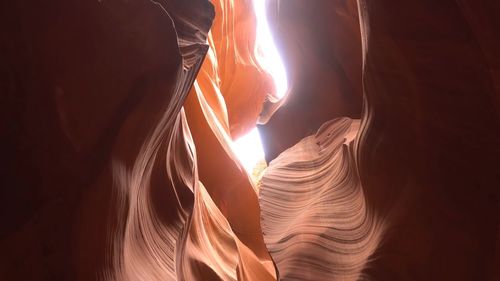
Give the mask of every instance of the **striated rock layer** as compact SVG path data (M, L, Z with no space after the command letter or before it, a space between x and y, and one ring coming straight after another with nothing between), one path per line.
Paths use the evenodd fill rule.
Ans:
M2 65L2 111L8 116L2 119L3 147L10 147L11 152L5 154L6 165L2 169L2 216L0 280L74 280L159 278L172 279L175 271L172 248L177 243L170 236L178 236L185 216L177 204L174 187L183 184L178 178L189 180L189 175L182 175L181 164L176 167L177 178L168 179L165 174L166 154L169 141L184 134L179 115L183 102L201 64L206 48L204 37L211 24L213 11L205 0L193 5L205 11L200 15L179 18L171 15L181 16L180 8L171 1L162 4L150 1L48 1L1 3ZM180 27L189 23L201 31L198 38L192 38L193 29L182 33ZM178 197L183 206L189 206L189 193L180 189ZM190 155L185 152L180 159L189 166Z
M265 74L251 62L251 39L235 45L233 29L227 30L226 25L245 29L252 26L252 14L247 5L229 7L222 1L213 5L207 1L140 1L124 2L111 0L99 2L54 1L48 4L17 2L2 8L2 72L3 110L14 126L4 123L6 147L12 147L14 152L5 156L12 164L2 172L2 219L6 222L2 227L0 280L274 280L275 271L261 235L257 196L248 175L241 169L229 147L231 130L224 101L218 108L213 98L223 100L221 90L229 97L235 90L220 83L218 75L202 77L214 64L216 72L231 73L243 80L253 75L265 86ZM209 36L215 9L226 12L226 17L218 20L213 31L218 37ZM209 49L208 37L212 46L212 60L202 67L203 58ZM249 118L232 122L242 128L256 122ZM200 68L204 69L195 90L192 86ZM10 214L4 211L27 205L20 213ZM253 120L257 118L260 101L255 103ZM236 13L248 15L238 20L232 14ZM239 97L253 98L255 91ZM189 93L186 110L181 109ZM10 30L10 26L18 26L21 31ZM236 86L228 77L224 83ZM212 91L208 84L217 81ZM217 59L213 54L215 49L219 54ZM225 127L212 127L220 123ZM37 177L25 177L31 173Z
M306 138L284 152L270 163L261 182L260 194L261 216L266 244L275 261L282 280L358 280L363 276L362 272L381 241L384 228L383 222L367 204L362 187L359 180L355 158L355 147L353 141L359 129L359 121L345 118L331 121L324 124L315 135Z
M500 155L499 65L500 57L496 51L500 45L498 33L500 7L491 1L415 1L406 2L358 0L363 65L353 71L361 73L364 102L355 156L359 177L368 206L383 218L386 227L381 244L374 254L375 258L363 272L369 280L497 280L499 276L499 225L500 219L498 159ZM263 128L268 160L274 159L290 145L291 138L300 139L312 134L309 130L317 130L324 122L337 116L345 116L346 99L334 99L335 87L322 87L323 83L312 83L318 90L304 93L313 101L282 106ZM292 1L288 6L282 1L274 1L273 24L283 50L285 61L300 60L295 50L297 45L304 44L309 40L288 40L295 35L307 38L300 33L290 32L286 25L301 24L325 27L334 25L347 31L339 21L342 16L328 18L318 15L352 10L344 9L347 2L317 1L312 5L305 1ZM357 61L356 53L333 56L338 46L313 52L316 56L332 58L338 61ZM324 46L332 38L339 37L326 31L321 33L322 42L313 46ZM356 45L356 40L338 40L337 44ZM334 72L339 77L349 72L338 66ZM312 111L301 109L315 101ZM322 71L310 71L316 80ZM297 93L291 88L289 102L293 103L293 95ZM286 214L272 214L276 217L286 220ZM288 179L284 176L274 180L285 183ZM314 16L306 17L310 10L318 11ZM311 34L320 33L319 29L314 29ZM303 118L311 122L294 121ZM288 268L284 260L280 267ZM273 171L273 161L268 168Z
M0 138L3 156L0 174L0 280L358 280L496 280L500 278L500 171L498 167L500 135L500 40L498 34L500 6L493 1L435 0L409 1L368 0L266 1L271 25L288 71L290 88L287 98L277 103L271 78L256 62L255 23L251 1L164 0L40 1L1 1L0 6ZM231 141L251 128L259 121L269 164L258 189L231 151Z

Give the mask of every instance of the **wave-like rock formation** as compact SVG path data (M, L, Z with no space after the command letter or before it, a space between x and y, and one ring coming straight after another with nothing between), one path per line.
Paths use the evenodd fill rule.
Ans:
M105 277L109 280L202 280L206 278L213 280L274 280L275 271L261 234L258 203L254 187L247 174L242 170L230 148L231 139L230 134L237 134L239 129L232 129L231 124L243 124L226 107L226 102L235 106L231 98L239 79L245 78L247 82L258 74L260 83L267 81L259 69L241 53L251 57L251 52L235 42L234 31L252 28L252 22L242 26L236 24L246 22L251 15L251 8L239 5L222 9L228 1L221 1L215 4L216 11L223 12L222 20L213 22L215 27L225 26L221 31L214 27L212 34L206 34L206 25L193 26L194 21L205 18L202 24L211 20L211 14L197 14L206 9L214 9L205 1L199 1L200 9L189 15L173 15L173 20L183 64L182 76L178 78L173 101L182 100L188 95L183 110L175 116L175 102L170 103L154 131L147 137L129 171L120 167L121 163L114 161L114 179L118 186L118 218L117 235L111 239L112 250L110 254L113 261L112 272ZM246 98L263 99L263 89L257 88L247 93L240 93L238 101ZM165 201L157 196L164 196L171 199L170 217L165 218ZM192 85L194 77L191 73L202 67L193 88L185 87L179 82L187 81L187 85ZM249 15L240 19L233 16L237 12ZM201 59L208 50L209 56L202 66ZM185 11L187 2L174 7ZM221 79L219 73L227 72L228 78ZM161 167L167 167L166 182ZM263 101L253 102L246 100L249 104L261 104ZM223 171L224 176L214 176ZM222 171L214 171L214 165ZM169 6L167 2L164 6L168 11ZM258 110L252 114L257 118ZM127 194L121 199L120 194ZM251 119L247 113L247 121Z
M311 87L319 87L313 92L303 92L292 88L287 103L279 109L262 129L267 159L272 160L294 143L310 135L326 121L346 114L356 92L348 90L359 88L342 61L357 61L357 52L337 54L333 50L355 50L358 43L362 48L360 55L363 63L351 73L362 73L363 112L360 116L361 124L356 147L356 166L367 204L383 218L386 229L381 243L364 273L369 280L497 280L499 264L498 249L500 238L499 169L496 163L500 153L499 75L498 34L499 18L495 16L500 10L498 4L485 1L416 1L404 2L365 0L358 2L358 9L349 9L349 1L318 1L313 5L300 1L291 1L285 6L283 1L271 1L276 12L272 14L278 44L283 48L284 61L301 60L297 49L312 56L324 59L323 63L333 69L332 77L346 77L336 85L353 85L340 91L347 97L340 99L332 98L339 91L334 87L320 87L329 83L315 82ZM334 40L349 30L349 23L359 14L360 40L357 44L355 35L341 37L347 40ZM304 59L301 67L291 67L297 71L308 68L311 82L321 78L320 70L314 68L317 64ZM289 33L286 25L317 26L309 32ZM297 48L302 44L316 38L313 48ZM306 110L304 105L315 103L314 110ZM344 32L335 33L336 28Z
M15 151L6 156L12 163L2 179L2 200L8 199L15 203L2 203L2 234L1 279L14 280L275 280L275 271L261 234L258 201L253 184L230 150L231 134L241 134L241 130L256 121L266 91L260 88L236 95L234 88L254 76L255 84L270 85L270 80L252 61L252 32L241 33L252 26L251 1L237 6L230 1L141 1L52 1L40 9L37 3L16 2L2 10L2 85L8 115L16 125L7 131L7 142ZM234 117L249 108L242 105L255 104L251 118ZM5 211L17 204L27 206L19 213L11 217ZM241 104L228 110L221 92L225 94L228 104L235 105L230 96ZM247 35L250 39L236 42L235 34ZM226 13L213 23L215 11ZM19 173L32 173L40 177L24 177ZM201 66L208 51L211 59ZM11 183L18 189L3 189ZM19 31L10 30L10 26L19 26ZM243 96L251 101L241 103ZM22 270L30 264L31 270ZM221 80L222 73L229 77Z
M261 181L260 194L261 215L265 242L277 266L281 280L358 280L362 277L363 271L381 241L384 229L383 222L368 206L358 177L355 153L354 139L358 133L359 121L345 118L333 120L324 124L315 135L303 139L299 143L288 149L271 162Z
M5 158L8 163L2 171L2 199L1 280L69 280L173 278L172 248L175 244L185 216L177 204L174 188L180 189L178 197L183 206L189 206L189 194L177 186L190 179L181 167L189 166L190 154L177 151L176 160L187 164L175 166L175 177L168 179L165 175L169 140L183 137L182 118L178 118L182 105L200 66L207 47L204 38L211 25L213 10L207 1L198 1L194 6L205 12L191 17L182 16L181 2L123 1L34 1L2 3L2 76L2 107L7 113L4 145L13 149Z
M435 0L406 1L372 0L266 0L269 22L287 70L290 88L285 99L278 102L271 77L258 63L255 45L255 17L250 0L88 0L1 1L0 6L0 134L2 163L0 170L0 280L262 280L498 280L500 276L500 168L500 65L499 6L495 1ZM231 142L253 127L259 122L269 166L259 184L253 182L231 149Z

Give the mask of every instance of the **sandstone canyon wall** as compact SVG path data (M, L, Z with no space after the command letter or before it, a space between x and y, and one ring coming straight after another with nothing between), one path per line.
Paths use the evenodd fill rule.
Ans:
M399 2L383 0L266 1L270 25L286 66L290 86L286 98L277 102L271 75L256 60L256 20L250 0L238 1L227 0L43 1L4 1L0 5L0 70L2 155L0 201L0 280L446 280L500 280L500 92L500 5L494 1L432 0ZM258 184L251 179L231 149L231 142L258 124L262 134L268 166Z
M363 271L363 276L369 280L499 280L499 274L499 167L498 163L500 138L499 107L499 66L498 5L491 1L358 1L362 63L357 71L362 73L363 106L360 129L355 142L354 155L366 204L374 216L383 222L384 229L382 241ZM335 87L321 87L324 83L303 86L291 89L289 100L263 127L267 157L271 159L281 153L269 166L263 180L263 189L274 189L261 194L262 212L267 208L281 225L293 226L302 222L304 231L311 229L315 239L342 229L343 223L329 223L333 230L319 230L323 223L286 221L286 216L276 217L276 212L285 206L306 209L305 214L326 215L321 207L322 198L328 198L328 193L315 197L304 199L302 180L315 178L311 186L320 189L331 177L320 177L324 161L301 163L302 157L293 156L298 147L288 151L290 138L301 139L313 134L307 130L317 129L330 118L349 116L347 99L327 99L337 92ZM273 1L275 29L283 50L285 62L302 61L300 69L317 67L314 61L302 60L302 53L309 53L309 57L322 57L344 82L336 85L357 83L343 60L354 62L346 52L334 51L325 56L323 48L355 50L356 38L338 35L326 36L327 32L318 28L311 28L308 33L290 33L288 27L314 26L326 18L317 15L329 14L331 35L337 29L350 30L347 19L352 12L345 1L319 1L313 5L300 1ZM305 240L296 244L290 241L273 239L302 231L292 228L278 233L271 228L269 249L277 261L278 270L290 273L291 279L309 279L296 274L286 258L297 257L295 264L307 264L325 267L328 261L298 254L293 246L299 247L301 253L307 253ZM320 67L308 73L314 82L322 79ZM300 47L310 38L317 38L316 49ZM288 195L295 187L300 195L295 198L281 194L286 185ZM318 87L316 92L303 93L301 87ZM315 104L315 110L305 110L304 104ZM299 118L310 122L288 123ZM300 202L315 202L319 203L303 206ZM332 206L329 214L335 214L336 208ZM344 245L339 249L348 249L347 239ZM324 242L308 248L324 246ZM323 149L312 146L311 151ZM332 190L336 185L334 181L330 183ZM357 91L343 91L354 95ZM331 47L332 42L341 46ZM332 241L331 250L336 248ZM284 249L290 249L289 256Z

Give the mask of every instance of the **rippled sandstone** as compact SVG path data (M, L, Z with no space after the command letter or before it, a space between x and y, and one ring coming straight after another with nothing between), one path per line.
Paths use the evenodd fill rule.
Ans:
M0 66L2 157L1 177L0 280L277 280L496 280L500 278L499 144L500 140L500 40L498 34L500 5L486 1L328 1L267 1L269 20L289 75L290 89L284 101L275 102L271 78L257 63L254 52L255 22L250 1L106 1L21 1L0 3ZM257 189L230 148L231 142L259 122L269 165Z

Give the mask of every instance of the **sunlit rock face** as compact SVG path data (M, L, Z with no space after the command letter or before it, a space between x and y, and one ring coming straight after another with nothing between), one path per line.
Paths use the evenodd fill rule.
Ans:
M275 92L271 78L257 63L257 59L255 55L256 25L256 20L253 10L252 0L237 1L229 0L218 0L213 2L216 16L208 37L208 42L211 47L208 52L204 65L197 79L200 87L207 101L212 108L220 123L227 126L232 137L236 138L247 132L254 127L262 109L262 105L267 96Z
M0 66L2 157L1 181L0 280L463 280L496 280L500 279L499 134L500 46L498 4L479 1L299 1L266 1L269 22L288 75L287 97L277 102L277 90L256 52L256 22L252 1L114 1L3 1L0 5ZM256 185L232 150L234 140L251 130L259 122L269 165Z
M353 141L359 129L359 120L340 118L325 123L316 134L305 138L284 152L270 163L261 181L260 194L261 216L265 241L283 280L360 280L363 276L363 272L382 239L384 230L383 220L368 206L358 177L354 145Z

